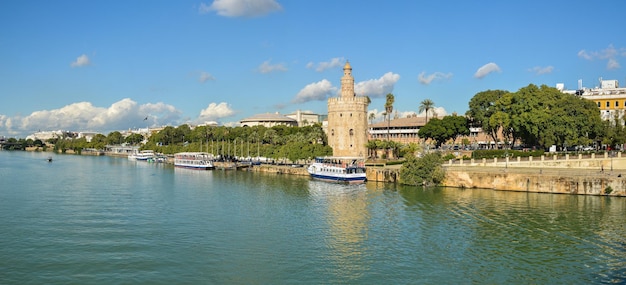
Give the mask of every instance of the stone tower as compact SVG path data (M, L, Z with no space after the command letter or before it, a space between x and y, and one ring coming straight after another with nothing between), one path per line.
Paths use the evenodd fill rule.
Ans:
M354 89L354 79L352 76L352 69L348 61L343 68L344 74L341 80L341 93L340 97L333 97L328 99L328 126L327 130L328 142L333 149L333 156L365 157L367 154L367 118L368 98L363 96L356 96Z

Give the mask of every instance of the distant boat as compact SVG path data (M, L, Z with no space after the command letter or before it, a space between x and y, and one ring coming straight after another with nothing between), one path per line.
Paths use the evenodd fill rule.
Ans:
M136 160L141 161L146 161L155 157L156 157L156 155L153 150L141 150L136 156Z
M203 152L181 152L181 153L175 153L174 166L177 167L195 169L203 170L214 169L212 158L214 158L210 154Z
M138 153L138 152L136 149L134 150L127 156L128 160L136 160Z
M364 183L366 180L366 171L363 160L362 158L348 157L317 157L314 162L307 169L310 176L314 179L332 182L351 183L349 184L358 183Z
M128 159L131 160L146 161L150 159L152 159L156 157L156 155L153 150L145 150L139 151L135 150L130 154L128 155Z
M46 160L49 162L52 162L53 158L52 160L52 157L48 157Z

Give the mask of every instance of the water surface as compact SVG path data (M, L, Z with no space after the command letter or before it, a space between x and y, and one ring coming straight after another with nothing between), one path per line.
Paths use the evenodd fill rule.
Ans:
M286 283L309 284L591 284L626 282L626 199L618 197L577 196L469 189L405 187L379 183L360 185L339 185L313 181L305 177L229 171L200 171L174 168L168 165L129 161L125 158L53 155L53 163L45 162L50 153L0 151L0 284L282 284Z

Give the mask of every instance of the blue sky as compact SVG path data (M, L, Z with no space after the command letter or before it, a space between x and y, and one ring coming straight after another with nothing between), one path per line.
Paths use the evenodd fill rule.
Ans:
M598 78L619 80L626 87L626 16L626 1L366 1L234 0L198 1L60 1L0 1L0 136L22 137L39 130L97 131L104 132L151 126L197 124L212 121L231 126L246 117L266 112L286 114L300 110L326 114L326 99L338 94L343 66L348 59L353 68L357 94L371 96L370 112L381 114L387 92L395 95L394 109L402 116L416 112L423 99L433 99L438 115L466 112L469 100L478 92L493 89L515 91L530 84L554 86L563 82L568 89L575 89L580 78L586 88L598 85Z

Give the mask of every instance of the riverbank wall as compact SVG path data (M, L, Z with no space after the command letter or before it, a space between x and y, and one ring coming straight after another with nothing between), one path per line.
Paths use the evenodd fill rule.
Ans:
M450 187L465 188L482 188L498 190L517 191L543 193L592 195L605 195L626 197L626 173L618 170L608 171L600 171L593 169L542 168L537 169L529 168L469 167L460 167L446 167L446 177L443 184Z
M472 166L459 164L445 164L446 175L443 185L448 187L463 188L477 188L507 191L517 191L541 193L588 195L602 195L626 197L626 169L600 170L593 168L562 168L553 166L536 168L528 167ZM371 182L399 183L400 165L386 167L367 167L367 180ZM306 168L298 167L271 165L262 165L248 168L247 171L253 171L280 174L308 176Z

